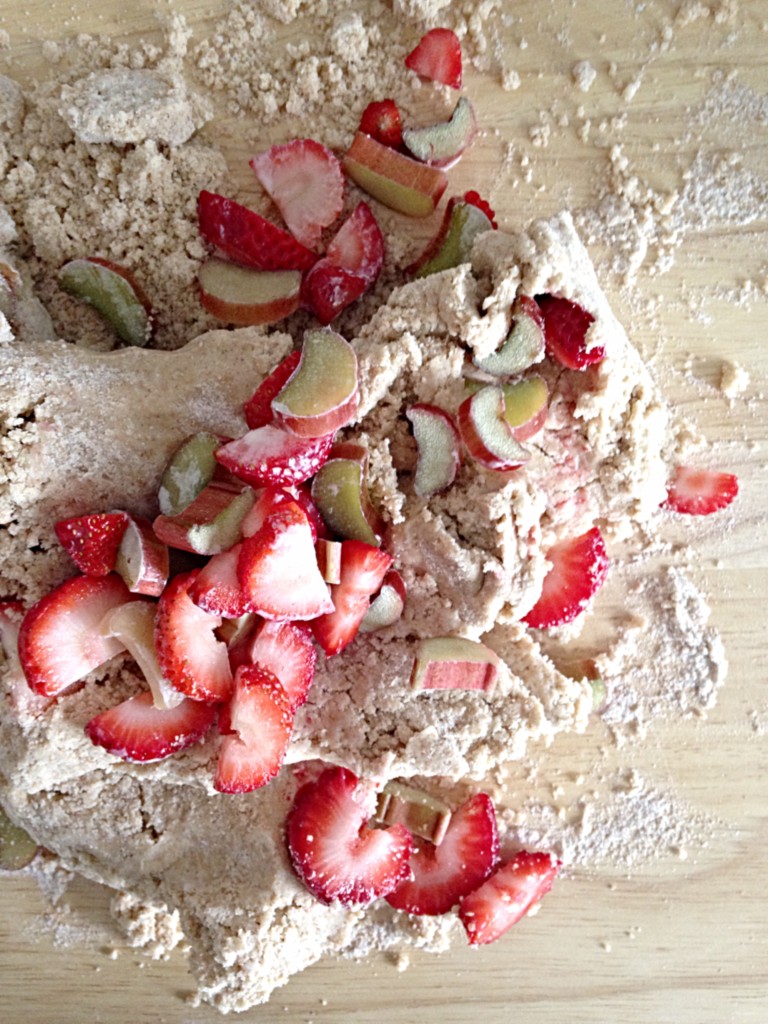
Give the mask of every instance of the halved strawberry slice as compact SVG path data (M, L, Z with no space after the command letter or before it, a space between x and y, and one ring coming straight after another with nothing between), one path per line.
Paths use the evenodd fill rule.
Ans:
M301 356L301 350L295 350L282 360L271 374L265 378L248 401L244 405L243 409L247 425L252 430L272 423L274 419L271 406L272 401L281 390L298 366Z
M544 318L546 350L548 354L569 369L582 370L601 361L605 356L605 348L600 345L587 347L587 333L595 317L577 303L563 297L546 294L534 296Z
M314 541L327 534L327 529L312 499L308 485L298 485L284 488L266 487L260 492L252 508L243 519L242 531L245 538L253 536L261 527L269 515L281 505L292 502L297 504L307 516L311 528Z
M325 258L318 261L303 279L301 291L302 302L315 316L322 325L329 325L340 312L361 296L366 288L366 282L362 277L336 265L330 259Z
M305 620L333 610L333 603L317 564L312 533L307 516L296 503L279 504L256 533L243 541L237 569L239 579L250 608L265 618L281 620Z
M141 763L163 759L198 742L208 731L216 718L216 706L185 698L171 709L160 709L155 706L151 692L143 692L97 715L86 724L85 731L92 742L125 761Z
M287 820L288 849L294 869L307 888L322 902L327 904L337 901L346 906L369 903L393 890L409 874L408 862L414 844L409 831L398 823L386 829L371 829L366 824L374 808L366 805L358 788L358 779L349 769L332 767L325 770L315 781L306 783L298 792Z
M560 861L552 859L549 854L521 851L510 861L499 868L475 891L462 899L459 909L459 915L471 945L487 944L498 938L525 915L550 890L561 865Z
M251 662L271 672L280 681L293 712L305 702L314 676L317 654L309 627L303 623L282 621L265 621L259 628L250 646L249 655Z
M494 804L486 794L479 793L469 799L454 812L447 830L438 847L424 839L418 840L410 861L412 877L401 883L386 899L394 908L421 915L436 915L446 913L464 897L476 889L488 876L498 862L499 846Z
M125 649L118 639L101 637L98 627L105 615L115 607L137 598L129 592L123 581L115 574L97 577L79 576L68 579L44 597L27 612L20 626L18 641L18 653L27 682L36 693L49 697L56 696Z
M242 545L238 544L227 551L213 555L200 570L188 591L190 599L200 608L209 614L225 618L236 619L245 614L249 609L248 602L242 590L237 573L238 561Z
M317 437L300 437L270 424L252 430L218 449L215 454L217 461L236 476L255 486L270 486L283 487L301 483L314 475L327 459L333 440L333 435Z
M298 241L307 247L314 247L319 242L322 230L333 222L341 211L343 203L344 178L339 160L328 148L312 139L296 139L287 143L276 145L252 158L250 164L260 182L278 207L288 227Z
M434 28L426 33L414 49L405 58L406 66L417 73L420 77L459 89L462 81L462 58L460 41L452 30L444 28Z
M342 545L340 583L331 587L333 610L312 621L311 625L315 638L328 656L339 653L354 639L369 608L371 597L379 591L383 580L392 563L392 556L380 549L358 540L343 540Z
M593 528L579 537L563 540L552 546L545 554L552 567L544 578L541 595L532 609L523 617L523 621L531 627L541 629L555 627L571 621L584 611L591 599L604 582L608 572L609 562L603 539L598 527Z
M400 147L403 140L401 114L394 99L388 98L383 100L370 102L362 113L359 126L359 130L372 137L381 143L396 149Z
M86 575L96 577L105 576L114 570L121 541L129 523L129 516L125 511L92 514L60 520L54 526L57 538L79 570Z
M375 281L382 268L384 256L384 239L376 218L367 203L361 201L345 221L329 244L326 255L331 262L363 278L367 286Z
M704 469L688 466L677 466L669 486L667 497L662 506L682 514L707 515L728 506L738 494L738 480L736 476L727 472Z
M293 711L281 685L272 673L259 665L238 667L235 677L234 693L224 716L224 725L226 729L219 755L213 788L224 793L239 793L251 791L266 785L278 772L283 762L290 738L293 719Z
M231 694L233 683L226 644L218 639L215 632L222 624L221 616L209 614L195 604L188 593L201 570L193 570L173 577L158 601L155 628L155 644L159 665L165 677L180 692L196 700L208 702L220 702L228 699Z
M200 232L205 240L219 249L233 261L263 271L296 270L305 271L317 260L317 255L301 244L288 232L272 223L246 207L224 196L203 190L198 197L198 215Z

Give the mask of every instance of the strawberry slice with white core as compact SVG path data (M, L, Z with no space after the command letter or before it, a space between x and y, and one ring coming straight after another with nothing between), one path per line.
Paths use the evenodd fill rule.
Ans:
M261 528L252 536L243 541L237 569L239 579L250 608L265 618L277 620L308 620L334 609L328 589L317 564L311 527L306 515L296 503L287 503L277 507L266 519Z
M400 147L403 139L402 120L399 109L393 99L389 98L379 101L373 101L367 105L361 116L359 130L383 144L395 149Z
M682 514L699 515L707 515L726 507L734 500L738 493L738 480L735 475L722 471L704 469L688 466L677 466L669 486L667 497L662 506Z
M331 588L333 610L314 620L311 624L315 638L328 656L340 653L354 639L369 608L371 597L378 592L392 563L392 556L378 548L357 540L344 540L342 544L341 569L341 582Z
M487 944L496 940L525 915L549 892L562 863L544 853L521 851L510 861L496 870L480 887L460 901L459 915L471 945Z
M201 570L194 570L172 578L159 600L156 614L155 643L159 665L163 674L178 691L196 700L208 702L219 702L229 699L233 683L226 644L217 639L216 631L222 624L221 616L208 614L196 605L189 596L189 591Z
M546 353L567 368L580 371L600 362L605 356L604 346L589 344L589 330L594 320L594 316L577 303L561 296L546 295L534 296L544 318Z
M426 840L417 840L410 861L412 877L407 879L386 897L391 906L409 913L423 915L437 915L446 913L465 896L477 889L495 867L499 856L499 846L495 810L492 802L486 794L480 793L467 800L451 817L450 823L439 847Z
M243 411L249 429L254 429L273 423L272 401L282 389L297 368L301 357L301 350L295 350L285 357L272 372L262 382L248 401L244 404Z
M598 528L594 526L590 531L576 538L568 538L552 546L545 554L552 566L544 579L541 595L535 605L521 620L531 627L541 629L550 628L570 622L585 610L594 595L604 582L608 572L609 562L603 538Z
M342 767L332 767L325 770L315 781L306 783L298 792L287 820L288 849L294 869L307 888L324 904L336 901L346 906L368 904L392 891L409 873L408 863L413 844L412 836L404 826L396 824L386 829L371 829L366 824L373 811L373 799L366 800L353 773Z
M114 637L122 643L137 664L150 688L155 706L160 709L168 709L177 705L184 699L183 695L170 684L161 671L157 657L154 638L156 603L148 600L136 600L118 606L110 610L100 624L99 631L105 637Z
M384 256L384 239L377 221L368 204L361 201L342 225L328 246L326 257L333 263L363 278L367 287L377 279L382 267Z
M296 139L287 143L276 145L252 158L250 164L260 182L279 209L290 231L302 245L312 248L318 244L323 229L331 224L341 212L343 201L344 178L339 161L329 149L312 139Z
M189 589L189 596L195 604L209 614L236 620L249 611L249 606L240 584L237 572L238 561L242 545L238 544L227 551L213 555L201 569Z
M98 629L105 615L115 607L134 599L121 579L115 573L102 577L77 576L67 580L44 597L26 613L19 630L18 651L23 671L31 689L42 696L55 697L124 650L124 644L117 639L103 637Z
M251 662L272 673L282 686L292 711L304 704L315 673L317 654L309 627L299 622L287 622L265 621L259 628L250 646L249 654Z
M234 261L257 270L268 271L296 270L305 271L316 261L317 255L297 241L290 233L272 223L246 207L224 196L204 190L199 193L198 204L199 229L204 239Z
M234 693L224 716L226 731L222 741L214 784L216 790L223 793L239 793L252 791L266 785L278 772L284 760L290 738L293 720L293 711L281 685L272 673L262 666L240 666L235 675Z
M462 82L462 61L461 46L458 37L452 30L444 28L434 28L426 33L414 49L405 58L406 66L425 79L459 89Z
M269 515L281 505L288 503L297 503L307 516L313 536L313 541L317 541L318 535L325 531L325 525L311 498L308 488L304 486L293 486L286 488L266 487L260 491L252 508L243 520L242 527L243 537L247 538L254 535L261 527Z
M105 576L114 570L120 544L129 522L129 515L125 512L120 511L109 513L99 513L65 519L56 523L54 527L58 539L78 569L87 576Z
M155 706L151 692L143 692L97 715L86 724L85 732L94 744L103 747L110 753L126 761L143 763L163 759L200 741L212 726L216 716L216 706L185 698L171 709L161 709Z
M300 437L281 428L269 424L250 431L241 437L227 443L216 451L216 460L236 476L254 486L270 486L283 487L301 483L314 475L327 459L333 442L333 435L321 437Z
M328 325L346 308L359 298L366 289L366 281L360 276L335 264L330 260L325 258L318 261L302 280L301 301L314 315L321 324Z

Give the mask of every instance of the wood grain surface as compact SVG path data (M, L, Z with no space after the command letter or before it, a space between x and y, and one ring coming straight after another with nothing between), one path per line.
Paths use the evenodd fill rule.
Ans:
M742 490L734 529L706 528L698 540L695 576L713 596L713 621L722 632L730 664L729 678L715 709L703 720L655 723L647 739L617 752L599 722L587 738L565 737L542 757L542 774L553 787L586 769L599 749L717 821L704 847L633 870L575 870L559 884L539 913L482 953L460 947L441 957L413 953L403 973L383 954L364 963L323 962L296 978L267 1005L244 1014L242 1020L262 1024L292 1021L344 1024L507 1024L631 1024L763 1024L768 1018L768 672L766 616L768 581L765 384L768 366L768 208L764 205L749 225L723 223L685 235L666 274L641 273L631 288L609 273L602 280L609 297L671 397L720 447L716 457L740 475ZM768 9L763 0L700 4L711 16L672 22L680 3L584 0L551 8L523 0L503 5L509 24L496 26L522 78L519 90L504 92L492 77L467 73L466 90L476 103L485 134L452 174L456 190L493 183L492 199L504 225L515 226L559 209L594 204L607 174L610 146L618 130L633 167L656 188L679 188L698 147L741 154L744 166L768 180ZM0 1020L9 1024L140 1024L208 1024L221 1019L214 1011L185 1002L193 988L182 955L156 963L109 938L108 892L82 881L73 886L53 919L33 878L0 877ZM136 37L156 32L155 10L185 12L201 36L224 6L220 0L83 4L75 0L0 0L0 26L10 34L10 48L0 53L0 70L26 83L51 72L41 58L41 41L88 30ZM717 76L731 74L762 97L762 120L739 141L721 118L688 133L691 111ZM730 402L717 387L725 358L742 364L752 379L744 395ZM245 165L243 150L221 120L208 131L220 134L232 169ZM500 173L507 143L529 158L531 175ZM570 68L584 58L599 72L589 93L576 90ZM534 147L530 132L551 111L549 145ZM586 116L593 123L589 142L579 141L574 125ZM672 25L672 46L653 52L665 25ZM640 73L642 82L629 103L621 91ZM746 294L744 282L763 283Z

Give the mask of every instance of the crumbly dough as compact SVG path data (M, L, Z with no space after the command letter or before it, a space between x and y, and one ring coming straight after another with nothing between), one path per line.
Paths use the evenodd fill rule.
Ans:
M406 616L391 629L359 637L343 655L320 663L308 703L299 711L287 762L278 778L261 791L231 798L213 792L216 735L166 761L136 767L118 760L87 740L82 727L93 715L136 691L143 684L130 660L118 660L77 692L47 707L8 667L0 716L0 795L9 812L68 866L179 917L203 998L224 1010L241 1010L267 999L272 990L324 954L360 947L365 920L374 920L382 941L444 948L456 926L455 918L417 919L378 906L367 915L322 905L303 888L289 868L281 826L295 787L324 760L342 763L376 782L414 775L439 788L465 777L481 778L506 759L521 757L530 742L549 742L559 730L583 730L592 701L588 685L562 675L519 619L536 600L546 568L549 543L599 524L617 537L653 514L665 492L669 416L658 391L609 308L568 214L511 237L491 232L477 241L471 264L398 288L353 339L361 369L360 420L349 432L371 446L372 487L389 522L387 545L410 590ZM72 570L54 541L53 522L65 516L118 506L150 514L160 473L170 451L192 430L242 433L241 403L293 344L286 334L246 329L210 332L174 353L132 349L104 354L54 342L0 345L1 590L33 602ZM454 411L464 395L461 373L466 356L495 349L508 329L509 309L517 291L564 293L594 313L593 342L606 346L606 360L583 374L543 367L552 395L550 418L526 468L512 474L487 473L467 461L451 490L426 502L412 493L413 448L402 423L403 405L432 400ZM415 638L444 633L481 637L504 658L503 678L493 695L456 691L413 693L408 686Z

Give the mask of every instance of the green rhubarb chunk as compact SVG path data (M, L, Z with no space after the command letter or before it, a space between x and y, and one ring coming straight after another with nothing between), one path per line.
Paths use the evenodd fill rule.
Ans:
M363 467L359 461L351 459L331 459L322 466L313 479L311 490L312 498L329 530L334 534L345 539L354 539L378 547L381 539L375 534L365 510L369 505L366 492Z
M26 831L13 823L0 807L0 869L10 871L20 870L28 865L34 858L39 848L37 843L30 837Z
M473 243L479 235L492 229L492 225L488 217L474 204L461 201L456 204L451 212L448 230L437 252L418 271L417 276L422 277L458 266L469 260Z
M202 491L212 479L218 465L213 453L221 446L222 439L209 432L199 432L188 438L174 454L167 464L162 476L158 493L158 500L161 513L165 515L176 515L183 511Z
M148 343L151 333L151 322L149 314L135 284L126 273L98 261L87 259L73 259L62 268L59 279L63 289L90 304L112 327L121 339L130 345L142 347Z

